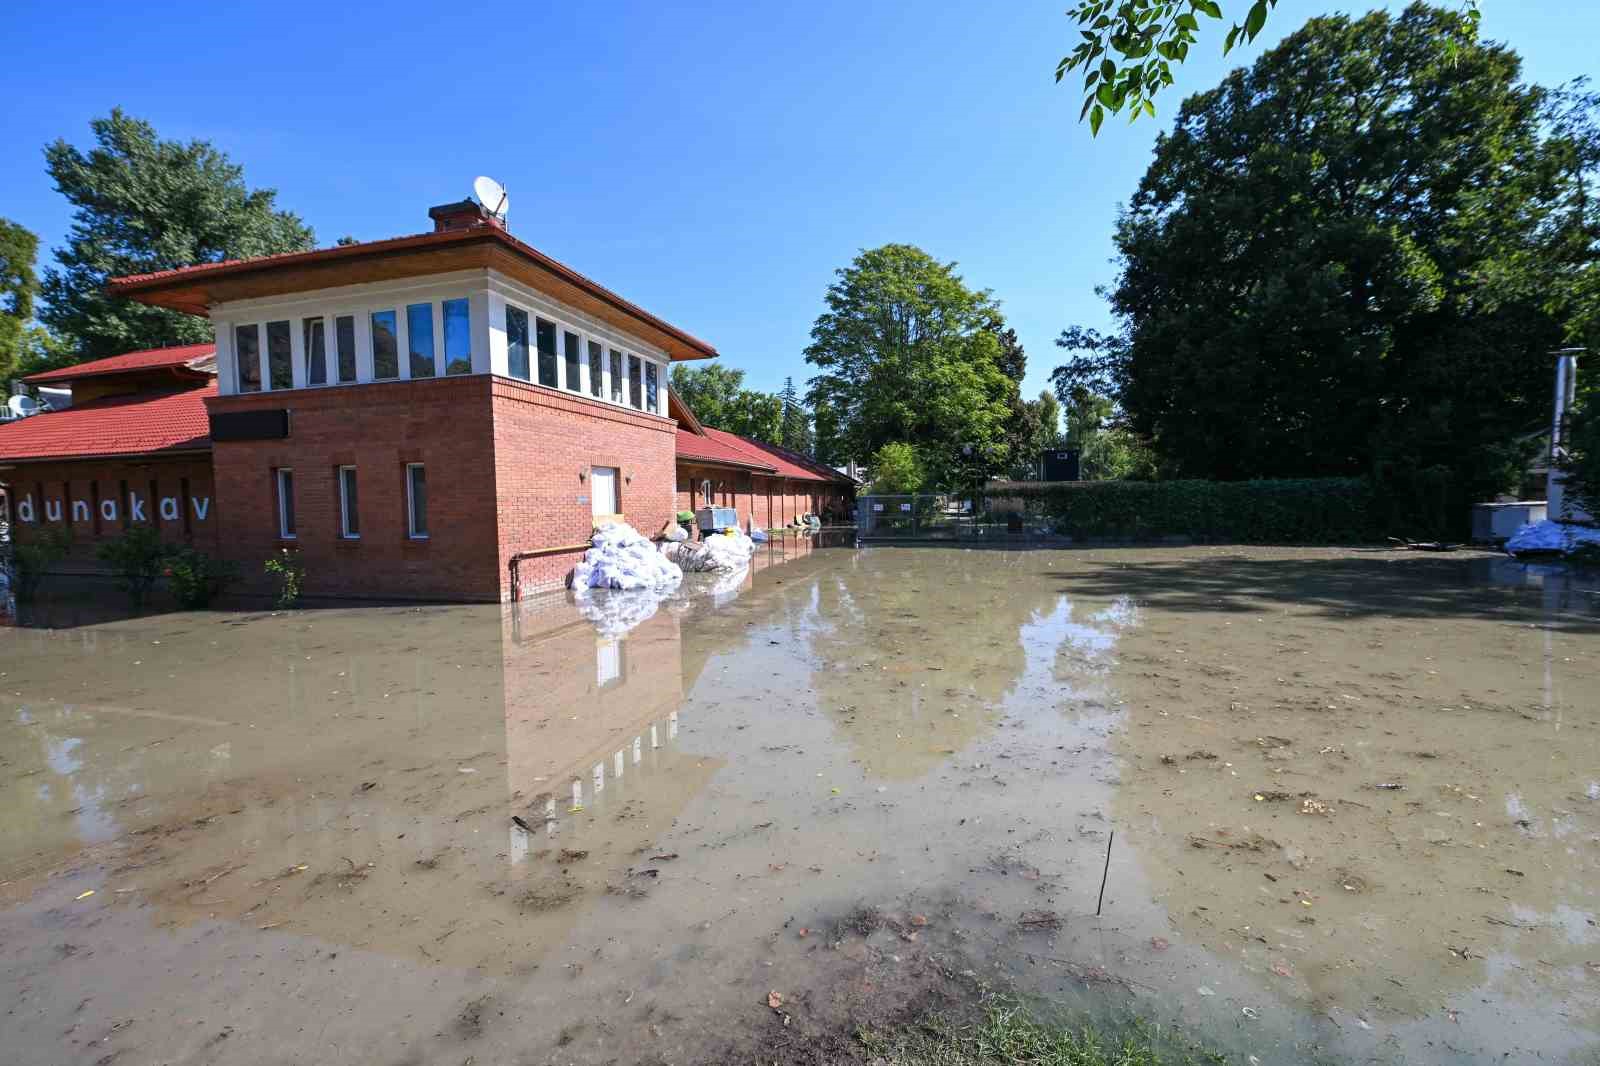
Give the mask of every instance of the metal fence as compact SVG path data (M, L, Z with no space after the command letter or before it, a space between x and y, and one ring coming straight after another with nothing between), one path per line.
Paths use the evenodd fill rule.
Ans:
M1021 499L950 494L913 494L909 495L864 495L857 498L857 534L860 540L928 540L933 541L1000 540L1049 534L1051 525L1036 508L1031 508Z

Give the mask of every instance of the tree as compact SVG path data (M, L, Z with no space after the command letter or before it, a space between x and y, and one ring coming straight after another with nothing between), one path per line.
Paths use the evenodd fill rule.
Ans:
M1000 370L1001 348L990 326L999 311L989 292L969 290L951 263L940 263L916 246L893 244L860 253L848 267L839 270L825 297L826 309L815 322L804 357L822 372L811 380L808 399L813 409L829 408L841 449L849 456L870 456L888 442L911 444L924 464L929 482L952 486L1006 467L1009 452L1005 437L1013 382Z
M1011 449L1010 477L1019 480L1037 480L1041 475L1041 461L1042 453L1060 446L1062 438L1060 426L1061 406L1054 394L1048 390L1042 390L1036 399L1019 401L1010 433Z
M1183 62L1200 31L1200 17L1223 19L1222 4L1216 0L1081 0L1066 14L1077 23L1082 40L1057 65L1055 78L1058 83L1071 71L1085 69L1083 88L1084 98L1079 120L1087 119L1096 136L1106 114L1118 114L1127 106L1132 122L1144 114L1155 117L1154 96L1174 83L1172 67ZM1224 56L1242 39L1253 43L1278 0L1252 0L1242 21L1234 23L1223 41ZM1462 0L1462 14L1474 35L1481 18L1479 0ZM1457 46L1452 39L1445 40L1447 54L1453 58Z
M204 319L111 297L102 290L109 278L237 258L305 250L313 247L313 233L295 214L275 209L275 190L246 188L241 169L207 141L161 141L152 126L115 108L108 117L90 122L97 145L86 153L60 139L45 148L47 168L59 191L74 205L73 224L66 247L55 251L59 267L46 269L43 290L45 307L39 318L71 343L79 359L94 359L134 349L211 340L211 327Z
M17 223L0 217L0 383L11 377L23 356L28 330L32 322L35 298L39 287L35 267L38 242L37 236Z
M66 350L60 342L34 320L35 300L39 290L39 281L35 268L38 237L20 224L0 218L0 385L12 377L18 377L66 364Z
M872 454L869 468L872 476L870 491L876 494L912 494L920 490L926 482L926 475L922 461L915 447L905 442L887 442Z
M798 392L791 377L785 379L785 385L779 396L782 407L779 446L802 455L811 455L815 446L809 417L801 403Z
M1057 387L1081 386L1114 400L1136 437L1152 442L1164 474L1219 478L1377 474L1400 502L1434 494L1452 523L1464 519L1466 500L1490 498L1514 480L1526 453L1517 441L1546 417L1550 382L1549 350L1568 338L1585 280L1595 277L1595 229L1573 237L1571 213L1560 210L1580 187L1569 144L1548 127L1550 93L1518 82L1520 61L1504 47L1477 43L1462 16L1415 4L1400 15L1316 18L1252 65L1184 103L1172 133L1158 139L1154 159L1117 226L1120 275L1108 298L1122 328L1110 335L1068 329L1058 343L1078 354L1056 375Z
M743 388L745 371L715 363L696 367L676 363L672 369L671 388L704 425L778 445L782 434L783 408L781 400L776 396Z

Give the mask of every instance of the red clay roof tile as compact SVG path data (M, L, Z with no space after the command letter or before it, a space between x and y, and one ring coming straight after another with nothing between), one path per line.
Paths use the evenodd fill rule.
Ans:
M204 398L218 394L215 382L202 387L173 392L150 392L109 397L57 411L0 424L0 462L71 459L137 455L180 450L209 450L209 423Z
M212 358L216 352L214 343L206 343L135 351L30 375L22 379L27 383L35 385L50 385L95 376L185 366L198 360Z

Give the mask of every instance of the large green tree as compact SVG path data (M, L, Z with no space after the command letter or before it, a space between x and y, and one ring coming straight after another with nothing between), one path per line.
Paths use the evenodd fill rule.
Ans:
M825 296L826 311L816 319L804 357L821 372L811 380L808 398L814 411L826 407L839 451L857 459L873 455L887 442L911 444L925 467L930 485L943 488L965 487L988 473L1005 470L1009 455L1006 430L1015 383L1001 370L1002 349L991 324L999 318L998 306L987 291L969 289L951 263L941 263L914 245L892 244L860 253L848 267L841 268Z
M778 445L786 449L809 456L813 454L815 442L810 417L791 378L786 378L784 388L779 394L782 412Z
M312 231L295 214L275 208L275 190L247 188L241 168L207 141L176 142L160 139L151 125L116 109L91 123L96 146L85 152L61 139L45 148L46 166L58 189L75 208L67 246L56 251L59 267L44 272L42 321L71 343L79 359L93 359L133 349L210 340L210 325L202 319L111 297L103 291L107 279L216 261L309 249L315 243Z
M1315 18L1248 68L1231 73L1220 87L1187 99L1117 226L1120 275L1108 296L1123 328L1110 337L1074 328L1059 341L1078 356L1055 376L1059 387L1081 386L1116 400L1136 435L1152 442L1167 474L1223 478L1377 473L1403 498L1430 498L1457 520L1469 498L1487 498L1511 483L1524 456L1517 440L1548 414L1552 349L1568 337L1582 278L1593 276L1595 240L1571 233L1575 173L1571 147L1549 125L1551 94L1519 82L1519 58L1505 47L1479 43L1460 14L1414 4L1402 14Z
M781 444L784 410L782 400L778 396L744 388L745 371L713 362L698 366L680 363L673 366L671 389L695 414L702 424L773 444Z

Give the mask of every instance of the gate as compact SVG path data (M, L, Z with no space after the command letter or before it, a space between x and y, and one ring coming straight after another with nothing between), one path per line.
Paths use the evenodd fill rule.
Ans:
M857 528L859 539L959 540L979 535L972 499L948 494L909 494L905 495L866 495L857 498Z

